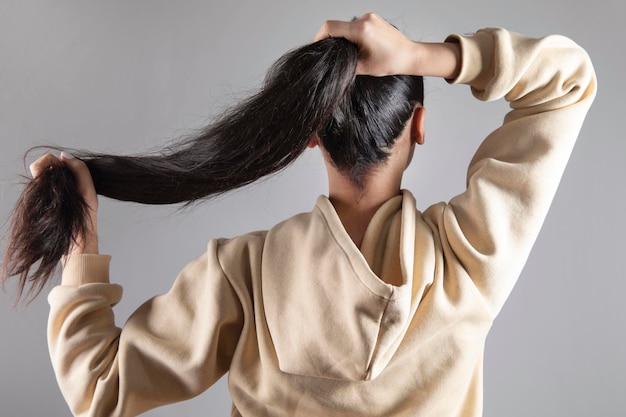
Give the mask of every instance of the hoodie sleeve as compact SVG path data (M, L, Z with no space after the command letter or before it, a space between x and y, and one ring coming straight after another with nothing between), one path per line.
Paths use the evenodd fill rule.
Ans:
M187 399L202 393L227 371L242 327L242 310L235 291L224 275L216 256L217 244L212 241L206 254L187 265L177 278L172 288L167 294L153 298L134 312L122 329L115 326L112 307L120 300L122 293L121 287L108 282L109 257L100 255L72 255L66 261L63 272L62 285L54 288L48 298L51 308L48 326L48 341L51 358L61 391L75 416L134 416L154 407Z
M503 125L491 133L481 144L469 165L466 191L445 204L435 205L424 213L437 227L449 267L451 261L469 275L485 299L494 316L498 313L520 274L546 215L587 112L596 94L596 79L590 59L584 50L572 41L562 36L551 36L535 39L501 29L484 29L471 36L449 36L447 42L457 42L461 45L462 67L457 78L450 82L469 84L473 95L480 100L495 100L503 97L510 103L511 111L505 116Z

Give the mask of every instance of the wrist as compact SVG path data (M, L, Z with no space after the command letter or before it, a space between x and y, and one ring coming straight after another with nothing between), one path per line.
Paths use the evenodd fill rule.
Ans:
M73 246L72 247L69 252L69 255L97 255L99 254L99 250L97 244L95 245L85 245L77 244Z
M98 240L97 233L92 230L85 235L77 237L75 239L69 250L69 254L73 254L77 255L82 254L99 254Z
M453 79L459 74L461 66L461 52L459 43L445 42L443 43L420 43L421 51L418 56L419 61L417 69L418 75L438 77L449 79Z

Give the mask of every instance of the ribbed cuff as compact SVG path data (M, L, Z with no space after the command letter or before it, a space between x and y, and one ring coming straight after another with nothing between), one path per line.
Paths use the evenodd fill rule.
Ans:
M91 254L74 254L64 258L62 262L63 267L62 278L62 285L71 286L78 286L89 283L109 283L109 268L111 257L107 255Z
M482 91L493 75L494 69L493 55L494 47L494 38L490 33L483 31L479 31L470 36L451 35L446 38L445 42L459 43L461 47L461 56L462 62L461 69L457 77L447 81L453 84L468 84L475 90Z

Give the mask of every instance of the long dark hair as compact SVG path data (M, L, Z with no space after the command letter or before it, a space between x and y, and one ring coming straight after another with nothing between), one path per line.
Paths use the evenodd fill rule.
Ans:
M342 38L329 38L294 50L281 57L269 70L264 84L259 92L230 109L196 135L154 154L121 156L69 150L77 157L84 161L90 170L97 193L114 199L149 204L191 203L241 187L284 168L297 158L316 134L336 167L360 186L365 174L375 165L385 162L388 149L403 130L416 105L423 103L423 81L421 77L405 76L372 77L355 75L358 53L357 46ZM66 167L59 165L27 183L15 207L8 233L8 244L2 267L2 283L10 276L19 275L17 294L18 302L29 283L28 296L35 297L53 274L58 262L69 250L73 239L86 230L86 204L77 191L74 179Z

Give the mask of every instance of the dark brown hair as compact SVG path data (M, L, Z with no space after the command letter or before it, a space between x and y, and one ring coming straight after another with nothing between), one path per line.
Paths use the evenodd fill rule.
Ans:
M345 39L330 38L295 49L282 57L272 66L260 91L229 110L197 134L153 154L121 156L69 150L86 163L91 173L97 193L114 199L149 204L190 203L211 197L245 185L285 168L302 153L313 136L317 134L336 167L360 185L364 175L375 165L385 161L388 149L399 135L410 118L415 106L423 102L423 81L421 77L405 76L372 77L355 75L358 53L357 47ZM48 281L62 256L67 253L73 240L86 229L86 204L78 193L74 179L66 166L53 168L27 183L15 207L8 233L8 245L2 266L2 283L10 276L18 275L17 300L26 292L29 297L35 297Z

